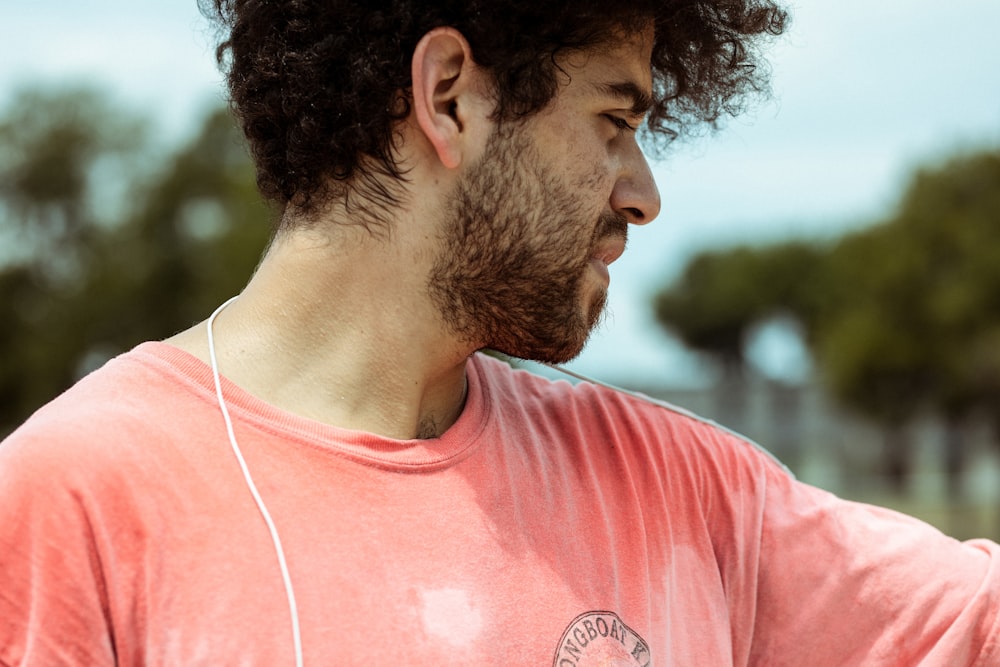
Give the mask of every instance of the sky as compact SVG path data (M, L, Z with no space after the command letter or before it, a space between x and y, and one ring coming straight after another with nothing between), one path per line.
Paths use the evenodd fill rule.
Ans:
M650 304L652 293L681 272L692 254L708 249L791 238L831 238L889 216L910 174L919 165L933 164L956 152L1000 144L1000 45L994 31L1000 20L999 0L798 0L788 5L793 18L787 33L768 48L772 71L772 97L715 133L672 147L664 159L651 163L663 203L659 219L632 232L628 252L611 267L610 313L581 356L568 366L579 372L622 384L688 386L705 383L707 367L655 324ZM5 0L0 13L0 106L23 83L97 84L124 106L153 116L165 140L182 139L195 128L201 113L222 101L221 77L214 63L214 34L193 0L89 0ZM773 375L797 380L808 370L808 359L788 327L765 327L752 346L759 367Z

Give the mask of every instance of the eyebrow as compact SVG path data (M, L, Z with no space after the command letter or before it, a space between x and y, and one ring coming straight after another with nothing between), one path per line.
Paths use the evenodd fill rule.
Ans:
M600 93L631 104L629 112L638 116L647 114L653 108L654 104L652 96L637 84L631 81L624 81L620 82L608 82L595 84Z

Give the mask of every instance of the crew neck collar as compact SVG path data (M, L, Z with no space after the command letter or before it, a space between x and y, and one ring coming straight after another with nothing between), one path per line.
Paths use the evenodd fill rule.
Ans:
M477 446L488 423L491 403L484 362L478 353L470 357L466 368L467 394L464 408L455 423L438 438L398 440L371 433L341 428L296 415L265 402L228 380L225 376L221 377L223 395L235 425L247 426L287 441L326 449L366 465L410 471L431 470L451 465L465 458ZM125 356L155 367L179 380L210 405L205 408L219 410L210 366L187 352L163 342L148 342L140 345Z

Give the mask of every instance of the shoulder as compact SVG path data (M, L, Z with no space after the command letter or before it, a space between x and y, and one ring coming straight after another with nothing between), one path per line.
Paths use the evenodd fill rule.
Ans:
M137 450L147 450L173 428L194 417L197 405L208 402L207 392L177 365L170 355L180 352L161 344L146 343L106 363L40 409L0 444L0 477L31 471L35 475L78 476L89 470L99 470L107 466L126 469Z
M572 382L561 379L553 380L522 369L513 369L503 362L479 355L477 359L490 388L491 398L501 419L522 420L534 430L541 429L551 436L579 443L585 456L599 456L602 448L618 450L636 465L655 468L659 473L676 475L683 469L702 478L710 475L722 482L735 476L790 476L789 472L763 448L748 438L675 405L639 393L589 381Z

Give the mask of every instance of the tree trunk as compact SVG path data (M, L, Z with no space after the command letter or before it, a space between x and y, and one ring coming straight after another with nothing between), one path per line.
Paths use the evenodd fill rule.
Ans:
M891 491L897 495L905 495L909 486L909 481L912 471L912 447L908 431L904 425L893 425L886 427L884 438L883 461L883 471Z
M967 467L968 453L967 440L963 420L955 417L945 419L944 423L943 444L943 456L944 470L946 477L946 489L949 503L954 504L963 502L965 498L965 472Z

